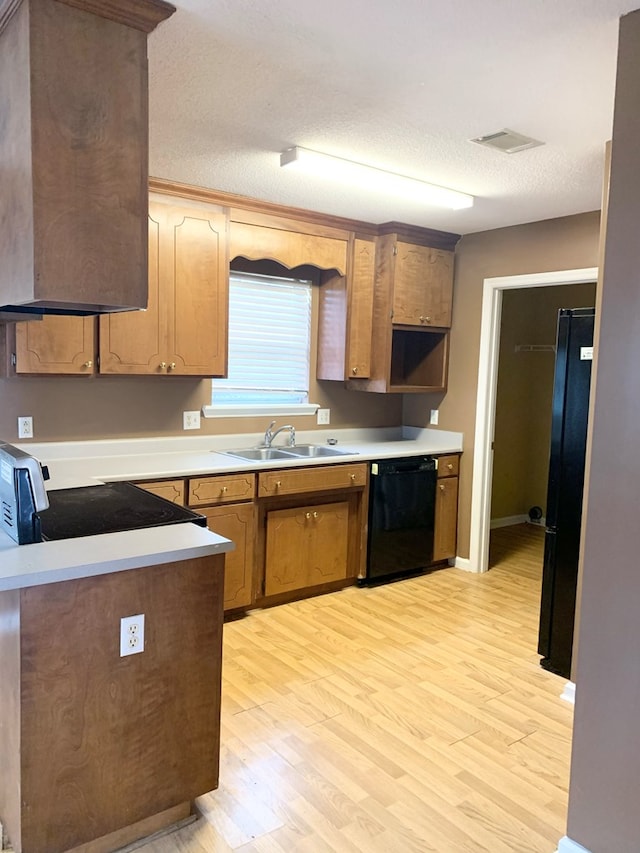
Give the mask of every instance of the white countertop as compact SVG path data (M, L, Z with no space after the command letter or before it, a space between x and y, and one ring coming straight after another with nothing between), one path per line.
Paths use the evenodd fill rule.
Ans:
M83 442L23 442L17 445L49 467L48 490L89 485L110 481L176 478L195 475L332 464L462 451L462 434L440 430L402 427L397 429L298 431L295 442L325 444L328 438L337 439L336 449L349 452L345 456L251 462L225 455L223 450L253 447L261 442L263 435L194 436ZM232 542L196 525L189 523L20 546L0 531L0 591L126 570L229 551L234 547Z
M258 445L262 440L262 434L194 436L85 442L21 443L17 445L49 467L50 479L47 483L47 490L87 485L109 481L178 478L186 476L332 464L430 454L462 452L462 434L450 431L404 427L400 428L323 430L296 433L296 444L325 444L328 438L337 439L336 449L350 452L345 456L332 457L279 459L266 462L248 461L225 455L224 450L248 448ZM277 440L274 448L285 443Z

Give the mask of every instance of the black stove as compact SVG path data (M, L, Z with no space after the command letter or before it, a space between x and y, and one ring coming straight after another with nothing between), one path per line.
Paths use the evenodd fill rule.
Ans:
M39 511L42 541L58 540L189 522L205 527L207 522L205 517L127 482L116 482L98 485L48 491L49 508Z

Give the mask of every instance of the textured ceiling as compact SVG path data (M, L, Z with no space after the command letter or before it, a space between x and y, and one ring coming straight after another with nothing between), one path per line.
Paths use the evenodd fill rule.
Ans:
M395 3L367 0L173 0L179 10L149 38L151 175L372 222L396 220L465 233L599 209L604 144L611 134L619 17L640 5L639 0L446 0L399 0ZM470 210L445 211L387 198L287 172L279 167L279 152L297 144L474 194L476 202ZM546 142L545 146L510 155L473 145L468 140L506 127Z

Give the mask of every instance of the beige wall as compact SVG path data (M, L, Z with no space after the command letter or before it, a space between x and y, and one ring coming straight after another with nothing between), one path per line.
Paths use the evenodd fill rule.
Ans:
M458 555L464 558L469 556L470 516L479 348L483 280L488 277L512 275L597 266L598 246L599 212L594 212L464 236L456 249L456 269L448 392L444 395L405 395L404 420L406 424L423 426L429 422L429 409L440 407L439 428L462 431L464 435L464 452L461 466Z
M589 307L595 304L595 284L506 290L503 295L494 441L492 504L491 519L527 514L530 507L539 505L545 512L550 441L551 411L555 358L554 351L516 352L516 345L544 345L555 344L559 308Z
M17 441L17 417L26 415L34 417L34 432L36 441L68 440L167 435L191 435L241 433L264 431L268 418L201 419L202 430L186 432L182 431L182 411L197 410L211 401L211 381L182 377L129 377L98 376L94 377L16 377L0 379L0 439ZM402 423L402 399L397 395L381 395L347 391L341 383L311 380L310 401L331 409L331 425L337 427L396 426ZM290 418L283 416L277 420L280 425L292 421L298 430L317 429L314 416ZM314 330L312 369L311 374L315 377L315 350L316 330ZM317 326L317 290L314 294L314 325ZM0 326L0 338L5 329Z
M638 428L640 421L640 242L637 235L640 218L640 172L637 165L640 146L640 10L621 19L611 165L610 190L596 332L595 390L590 425L591 451L582 552L581 604L576 675L577 686L567 835L593 853L635 853L640 847L638 712L640 705L640 680L637 675L640 656L640 592L638 502L640 475Z

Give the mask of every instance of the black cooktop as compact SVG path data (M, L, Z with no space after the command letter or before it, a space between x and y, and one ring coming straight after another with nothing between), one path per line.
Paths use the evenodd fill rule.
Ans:
M127 482L117 482L98 485L48 491L49 508L39 512L43 541L57 540L188 522L193 522L206 528L205 517Z

